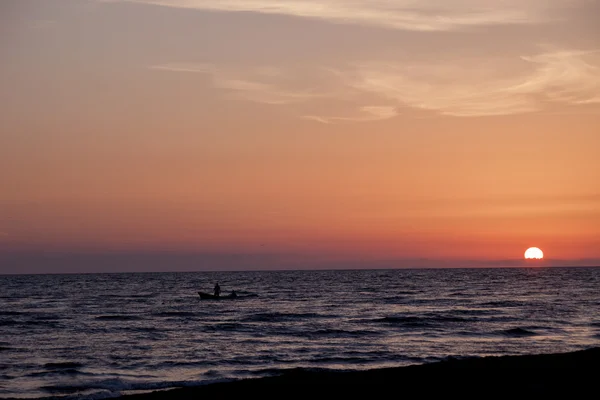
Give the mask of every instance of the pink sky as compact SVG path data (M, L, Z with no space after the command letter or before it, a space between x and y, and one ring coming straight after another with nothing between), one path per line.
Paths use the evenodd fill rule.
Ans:
M145 254L158 251L173 254L243 255L248 260L269 257L317 267L325 261L382 263L405 259L401 266L414 265L416 259L432 259L439 263L495 265L501 260L520 260L526 247L537 246L560 264L592 264L600 261L600 51L599 4L582 0L481 1L467 0L425 1L363 1L171 0L7 0L0 5L0 195L0 261L10 259L0 273L14 271L14 254ZM222 267L235 269L244 263L235 257Z

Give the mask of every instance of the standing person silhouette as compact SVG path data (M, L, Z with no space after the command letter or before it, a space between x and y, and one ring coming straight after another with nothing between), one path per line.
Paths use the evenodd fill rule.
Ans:
M218 282L215 284L214 291L214 295L217 297L219 297L221 292L221 289Z

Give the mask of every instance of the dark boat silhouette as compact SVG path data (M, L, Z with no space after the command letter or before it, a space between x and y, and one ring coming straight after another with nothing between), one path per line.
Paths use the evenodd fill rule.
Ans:
M198 293L201 299L208 300L225 300L240 299L245 298L258 297L258 295L256 294L237 294L234 290L230 293L225 295L215 296L214 294L206 292L199 291Z
M223 300L226 299L234 299L238 298L238 296L235 292L229 293L231 294L217 296L213 294L199 291L198 293L201 299Z

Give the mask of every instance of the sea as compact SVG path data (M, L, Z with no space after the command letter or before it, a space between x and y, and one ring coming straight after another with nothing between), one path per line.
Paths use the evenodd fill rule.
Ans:
M600 346L600 267L534 268L506 268L277 271L16 275L0 275L0 398L71 399L102 399L156 390L275 375L289 369L334 370L360 370L413 365L454 358L570 352ZM238 295L236 299L203 300L197 292L210 292L218 281L224 296L234 289Z

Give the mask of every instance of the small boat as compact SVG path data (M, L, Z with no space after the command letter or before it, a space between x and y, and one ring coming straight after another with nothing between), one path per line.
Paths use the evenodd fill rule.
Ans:
M231 294L217 296L213 294L199 291L198 293L201 299L210 299L215 300L230 299L234 299L238 297L236 293L234 292L229 293Z

